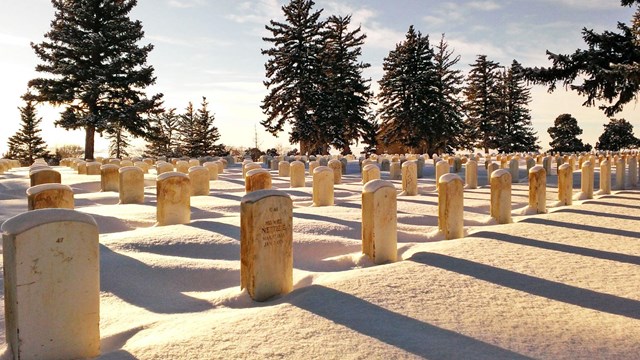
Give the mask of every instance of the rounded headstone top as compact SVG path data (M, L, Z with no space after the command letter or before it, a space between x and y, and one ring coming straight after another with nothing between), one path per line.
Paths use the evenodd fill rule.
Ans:
M533 166L529 171L529 173L534 173L542 171L545 171L544 167L541 165L535 165L537 166Z
M119 168L119 173L134 172L144 173L143 172L143 170L138 167L134 166L125 166Z
M252 176L259 173L265 173L269 174L269 171L263 168L254 168L256 169L252 169L246 172L246 177Z
M157 181L161 181L167 179L167 178L178 177L189 179L188 175L180 172L170 171L169 172L165 172L157 176Z
M196 165L198 166L193 166L189 167L188 171L189 173L196 172L202 172L206 171L208 174L208 170L204 166Z
M106 170L111 169L116 170L120 168L121 167L115 164L105 164L100 167L101 170Z
M462 179L456 174L452 173L448 173L443 175L439 178L439 183L448 183L454 181L462 181Z
M396 189L395 188L394 184L388 181L380 179L375 179L370 181L369 181L364 185L363 189L363 193L366 193L375 192L380 189L386 187L392 188Z
M300 166L304 167L305 165L302 161L298 160L296 160L292 162L291 161L290 166Z
M367 171L371 169L376 168L377 170L378 166L375 164L369 163L371 164L368 164L363 167L363 171Z
M71 192L73 192L72 188L70 186L61 184L59 183L47 183L43 184L35 185L34 186L27 188L26 192L27 196L39 193L43 191L54 189L56 190L58 189L62 189L67 190Z
M402 167L415 166L413 165L417 166L417 161L415 160L408 160L403 163L402 162Z
M506 175L511 176L511 174L508 170L504 169L500 169L493 171L491 174L491 178L495 178L500 177Z
M243 196L241 200L241 204L254 203L265 198L274 196L287 198L291 201L290 195L283 191L275 189L265 189L261 190L257 190L247 194Z
M9 235L22 233L30 229L44 224L60 222L83 222L97 227L97 224L92 216L84 213L69 209L55 208L48 208L29 211L15 216L5 221L2 225L1 229L3 233Z
M33 167L29 172L30 175L37 173L42 172L48 171L57 172L56 170L48 166L40 166L36 167Z
M319 166L315 168L313 172L315 173L328 172L333 172L333 170L327 166Z

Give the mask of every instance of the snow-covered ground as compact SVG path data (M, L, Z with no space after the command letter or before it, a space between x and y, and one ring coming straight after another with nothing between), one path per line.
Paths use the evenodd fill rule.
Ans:
M335 207L312 207L311 178L307 175L307 187L290 189L287 179L277 177L277 171L272 171L274 186L288 193L294 201L294 291L262 303L253 302L246 291L240 291L240 201L245 192L239 165L233 166L212 183L210 196L191 197L192 221L187 225L155 227L155 174L147 174L144 205L118 205L118 193L100 191L100 176L76 175L71 169L59 167L63 182L74 189L76 210L93 215L100 228L101 272L101 359L315 358L319 359L466 358L627 359L640 358L640 190L627 190L562 207L550 207L547 215L527 215L528 188L524 163L521 168L522 183L513 184L513 224L497 225L489 218L489 195L484 167L480 165L479 190L465 190L465 238L446 241L437 230L437 199L432 161L426 162L425 177L419 180L419 196L398 196L398 263L375 266L361 254L361 190L358 162L350 162L342 185L335 186ZM0 222L26 210L27 168L19 168L0 175ZM557 201L556 177L550 175L547 196L549 207ZM2 353L7 357L3 309L0 315ZM574 192L579 192L579 172L574 175ZM401 181L393 181L400 193Z

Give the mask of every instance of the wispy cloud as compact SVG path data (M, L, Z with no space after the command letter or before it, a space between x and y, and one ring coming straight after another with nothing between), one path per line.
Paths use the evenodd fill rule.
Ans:
M244 23L251 23L264 25L268 23L270 20L279 18L283 16L282 13L281 6L278 0L259 0L257 1L246 1L240 2L237 6L237 13L228 15L227 18L235 22L243 24Z
M468 4L468 7L476 10L480 10L491 11L500 9L502 6L495 1L473 1Z
M2 45L6 45L22 47L29 47L31 41L27 38L8 34L2 33L0 33L0 44Z
M209 37L205 37L183 38L170 36L160 35L145 35L146 38L157 43L163 43L171 45L182 46L196 48L200 47L203 45L228 46L232 46L234 42Z
M555 5L564 5L570 7L574 7L580 9L616 9L620 8L620 2L616 0L614 1L592 0L543 0L546 2L552 3Z
M191 8L206 5L206 1L204 0L168 0L167 2L168 6L176 8Z

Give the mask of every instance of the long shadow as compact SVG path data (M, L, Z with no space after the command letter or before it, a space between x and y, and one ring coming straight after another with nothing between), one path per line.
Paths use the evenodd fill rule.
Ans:
M598 292L511 271L471 261L440 254L420 252L413 255L409 260L426 265L469 276L505 287L554 300L594 310L627 317L634 319L640 319L640 301L628 299L608 294Z
M186 225L194 227L204 230L217 233L230 238L240 241L240 227L238 226L212 221L199 220L195 220Z
M420 201L421 200L416 200L410 199L416 197L414 196L398 196L397 199L398 202L405 202L418 204L423 205L438 206L438 202L424 200ZM424 194L419 194L422 195Z
M620 214L601 212L597 212L588 210L568 208L564 208L557 210L553 213L570 213L584 215L599 217L605 217L619 219L634 221L640 221L640 217Z
M152 267L138 260L113 251L104 245L100 245L100 276L101 290L110 292L127 302L146 309L152 312L169 314L178 313L188 313L204 311L212 308L211 303L185 295L181 292L188 291L207 291L221 289L216 278L208 275L209 269L165 269ZM232 274L236 279L237 284L237 274Z
M539 224L543 225L554 226L564 228L568 228L577 230L607 234L626 237L636 238L640 238L640 232L631 231L619 229L606 228L588 225L580 224L575 224L567 222L562 222L553 220L530 217L519 222L526 223Z
M473 338L459 333L441 328L389 310L349 294L333 289L317 285L313 285L292 293L289 297L289 302L293 305L360 333L419 356L431 359L463 359L471 356L475 359L531 359L525 356Z
M556 251L591 257L600 259L626 263L636 265L640 265L640 257L636 256L611 252L576 246L556 243L509 235L505 234L488 231L482 231L477 233L473 233L471 236L501 241L509 243L527 246Z
M229 193L215 193L211 195L215 198L220 198L230 200L235 200L239 202L242 200L242 196L227 194Z
M619 207L629 209L640 210L640 206L636 206L632 205L615 203L611 202L595 201L588 201L587 204L592 205L598 205L615 207ZM612 199L620 199L620 197L610 197ZM636 201L640 199L632 199Z
M361 223L359 222L346 220L314 214L298 213L294 212L293 215L294 218L298 218L317 221L325 222L329 223L342 225L351 229L361 231Z

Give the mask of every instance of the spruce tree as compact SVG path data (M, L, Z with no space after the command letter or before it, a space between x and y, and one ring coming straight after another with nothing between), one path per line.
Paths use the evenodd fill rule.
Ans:
M181 151L179 127L180 117L176 112L176 108L171 109L154 114L149 118L150 124L150 130L147 135L147 142L146 153L151 156L160 157L182 157Z
M547 130L552 140L549 144L552 152L568 153L591 151L591 145L587 144L585 145L577 136L581 135L583 131L578 125L577 120L569 114L561 114L554 120L554 125Z
M24 107L19 107L21 120L21 129L8 139L8 152L6 156L20 161L23 166L31 165L35 159L50 157L44 141L40 134L41 131L40 126L42 119L37 117L35 105L33 101L27 100Z
M604 124L604 131L600 136L596 145L596 149L601 150L619 151L622 149L633 149L640 146L640 140L634 136L633 129L633 125L624 119L610 119L610 123Z
M381 106L379 112L381 120L381 141L386 145L399 143L418 153L423 153L434 143L434 139L443 135L436 133L435 104L435 94L433 85L436 81L436 70L434 62L434 52L429 42L428 36L424 36L411 25L403 41L395 47L383 61L384 75L379 82L380 91L377 97Z
M120 158L124 156L129 156L127 149L130 145L129 139L127 133L120 124L114 124L115 127L112 132L108 133L106 137L110 140L109 151L109 155L116 158Z
M153 45L137 46L144 35L141 22L130 20L129 13L136 6L137 0L72 0L66 1L52 0L55 16L45 40L38 44L31 44L42 63L36 66L36 71L46 76L29 81L29 87L35 93L28 98L41 102L47 102L65 109L55 124L67 129L85 129L85 158L94 158L94 132L111 134L121 128L136 136L144 136L148 128L148 121L143 115L158 105L161 93L148 98L143 89L154 83L153 68L146 64L148 54L153 49Z
M320 33L323 23L319 20L322 10L311 11L315 3L311 0L291 0L289 4L282 7L285 17L285 22L272 21L264 27L271 33L271 37L264 37L263 41L274 45L269 49L264 49L260 52L269 57L265 65L267 79L263 82L269 92L263 100L261 107L267 118L260 122L270 133L276 135L283 130L285 123L291 124L289 139L291 144L300 143L300 152L304 154L327 145L323 136L325 129L318 122L317 112L320 99L319 87L322 80L322 68L320 64L320 54L322 47L322 38Z
M199 131L196 111L193 106L192 102L189 102L184 113L180 115L179 124L180 142L180 146L183 156L194 157L199 156L198 152L199 148L198 139L198 131Z
M462 148L464 131L463 122L463 102L460 96L463 90L464 77L461 70L454 68L460 60L460 55L454 56L453 50L450 50L443 33L439 43L435 47L434 61L436 73L434 86L435 94L435 121L433 124L434 130L430 133L435 136L430 142L430 148L426 150L428 154L437 153L451 153L457 149Z
M521 64L514 60L510 68L504 72L501 78L502 82L502 95L503 111L498 121L496 135L499 140L497 149L501 152L507 153L537 151L540 147L536 145L537 139L536 134L532 127L530 111L528 107L531 100L530 88L526 87L526 81L522 69Z
M212 124L215 119L214 115L210 113L206 97L202 97L201 107L196 110L190 101L184 113L180 117L179 130L183 155L191 157L197 157L219 153L222 149L214 143L221 138L218 129Z
M640 89L640 6L633 17L631 27L620 21L617 25L619 32L607 31L600 33L584 28L581 33L587 46L586 50L578 49L572 54L557 54L547 50L548 59L553 63L550 67L534 68L528 68L526 72L527 78L535 83L548 86L549 92L555 91L558 82L586 97L583 106L595 106L598 101L606 102L598 107L609 117L621 111L626 104L636 99ZM622 0L621 5L630 6L639 1Z
M322 122L327 142L336 149L340 149L343 155L351 153L350 144L358 140L367 127L370 113L369 107L372 96L368 79L363 78L362 71L371 65L358 60L362 53L361 47L367 35L361 33L361 28L350 31L349 27L352 17L330 16L327 21L322 33L323 37L323 46L321 54L321 61L324 71L323 81L321 85L321 105L318 111L318 117Z
M500 65L496 62L491 61L487 59L486 55L478 55L475 63L471 65L472 69L469 73L467 80L467 85L464 92L466 98L465 107L467 115L466 124L466 145L471 148L475 147L484 149L485 153L489 153L489 149L496 149L498 146L498 139L496 135L497 129L497 119L503 116L502 93L500 86L500 74L498 69Z

